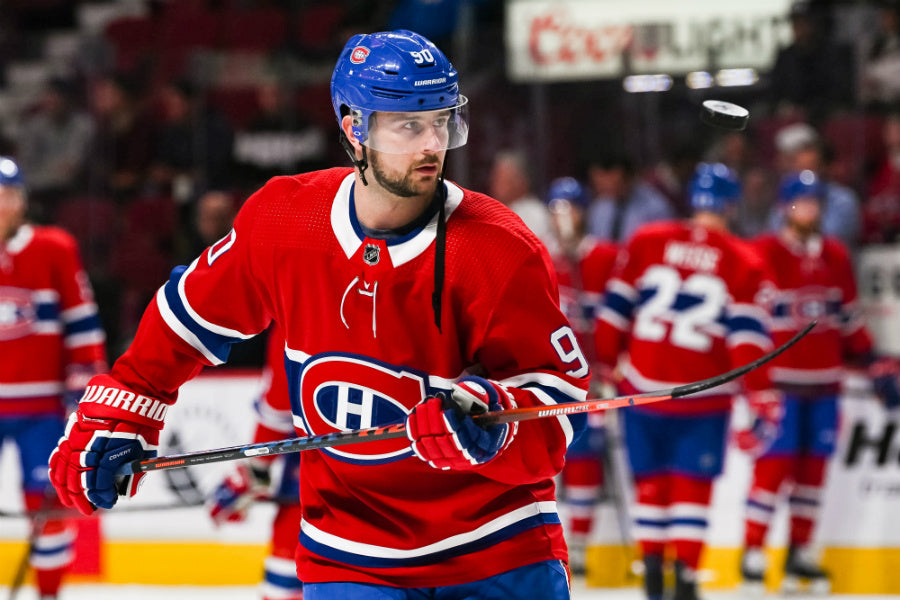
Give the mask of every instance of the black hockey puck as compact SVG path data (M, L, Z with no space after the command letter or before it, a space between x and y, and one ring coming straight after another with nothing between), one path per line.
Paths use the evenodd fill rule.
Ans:
M701 120L705 123L712 126L724 129L737 131L745 128L749 120L749 111L739 105L724 101L716 100L707 100L702 103L700 115Z

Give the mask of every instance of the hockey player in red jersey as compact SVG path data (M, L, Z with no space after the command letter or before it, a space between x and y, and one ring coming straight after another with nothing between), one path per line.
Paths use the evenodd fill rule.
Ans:
M270 552L265 561L261 600L303 600L302 584L297 578L294 558L300 527L299 478L300 454L295 453L278 456L261 456L237 463L227 478L215 489L209 502L210 516L216 524L244 521L250 505L263 498L275 500L278 506L272 525ZM267 383L264 391L255 404L257 419L253 443L269 442L294 437L288 386L284 364L285 339L277 328L271 328L267 344L265 375ZM280 472L273 477L274 469Z
M24 503L28 511L34 514L33 527L37 528L31 550L30 563L35 572L40 598L56 598L65 571L73 557L74 530L61 518L45 518L42 513L61 508L47 478L47 460L64 428L67 395L77 400L91 376L106 371L105 339L87 276L82 267L76 242L69 234L55 227L32 226L25 221L27 202L24 178L13 158L0 157L0 357L0 443L8 439L17 446L20 458Z
M343 144L355 166L272 179L243 205L231 232L186 267L176 268L147 310L132 344L106 377L94 378L51 459L51 478L65 502L86 513L114 506L118 495L134 495L140 474L117 481L118 468L131 460L153 456L168 406L176 400L178 387L205 366L224 363L233 342L258 334L274 320L285 335L285 362L295 430L312 435L404 422L408 437L313 450L301 454L301 525L296 560L306 599L409 598L438 594L445 598L569 598L565 543L556 507L553 478L562 468L566 448L585 426L583 414L480 428L467 412L483 405L493 411L583 401L587 394L589 367L558 304L557 283L545 248L513 213L492 199L442 179L446 151L464 144L468 135L467 99L459 93L456 71L438 48L418 34L404 30L353 36L342 51L332 77L332 97Z
M775 427L757 427L756 460L746 508L745 548L742 563L743 580L751 587L762 588L766 563L762 546L781 491L788 495L790 519L789 548L785 569L787 589L796 587L801 579L812 582L815 588L828 589L827 574L818 566L811 545L822 494L828 457L833 453L837 435L839 393L845 361L870 368L876 391L892 405L898 402L896 370L891 360L875 360L872 340L857 307L857 293L850 255L840 241L820 234L821 204L824 198L824 184L811 170L785 176L779 193L780 205L785 215L782 231L753 240L756 251L771 267L777 292L772 307L772 330L775 343L783 343L814 318L818 325L790 352L773 360L770 371L774 384L785 393L783 416L770 420Z
M580 182L572 177L561 177L552 181L547 195L553 233L555 237L557 250L552 257L559 281L560 304L591 364L593 375L591 386L592 396L599 397L608 393L609 376L603 377L602 365L596 363L592 350L595 318L600 306L603 290L614 265L618 249L614 243L599 240L587 234L586 214L591 198ZM565 505L568 511L568 538L570 568L573 574L584 574L586 549L594 524L594 515L604 481L604 458L606 434L603 411L588 414L588 429L569 448L561 477Z
M630 241L606 289L595 336L600 360L610 367L618 362L622 349L628 353L620 360L623 393L641 393L670 387L709 377L756 359L772 348L767 326L768 315L762 305L768 285L764 265L745 244L727 231L727 218L740 196L740 185L733 171L724 165L700 163L688 190L694 214L690 221L653 224L642 227ZM625 443L635 483L634 531L644 558L646 595L652 600L659 600L664 593L663 562L669 545L675 557L675 600L693 600L697 597L696 574L703 548L713 481L722 471L730 406L738 387L730 383L694 397L622 411ZM751 397L773 397L766 369L758 369L745 376L744 387Z

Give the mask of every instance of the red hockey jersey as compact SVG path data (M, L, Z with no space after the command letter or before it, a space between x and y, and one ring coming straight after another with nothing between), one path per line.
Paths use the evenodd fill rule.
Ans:
M776 344L783 343L812 320L818 319L816 327L789 351L773 360L771 370L773 380L778 386L801 394L814 395L837 392L842 381L844 361L848 358L865 356L873 350L873 343L857 304L857 290L850 257L842 243L834 238L815 236L806 245L790 241L777 234L761 236L753 242L757 251L771 267L777 291L772 310L772 331Z
M253 439L254 443L275 441L295 436L286 372L284 366L285 339L278 326L271 326L266 349L266 363L264 369L265 384L264 391L256 403L257 424ZM259 457L263 460L271 460L276 457Z
M147 394L174 400L178 386L205 365L225 362L230 343L259 333L274 319L285 334L287 375L295 429L313 435L400 422L423 397L445 389L466 373L475 372L508 384L519 407L584 400L590 371L558 304L556 283L546 251L516 216L496 201L446 182L446 252L441 332L434 324L433 300L437 215L423 228L389 241L367 238L356 219L353 199L354 177L351 169L332 170L274 179L247 201L228 236L208 249L189 267L176 269L143 318L134 343L113 368L113 377ZM566 556L552 478L561 469L566 448L586 420L580 415L521 422L515 440L501 456L471 472L436 471L414 456L406 439L393 439L303 452L301 470L302 523L297 555L299 577L305 582L344 580L431 587L475 580L538 561Z
M87 276L82 267L76 243L73 237L59 228L23 225L5 245L0 245L0 357L0 417L62 413L66 376L78 365L91 373L105 366L105 337Z
M601 306L604 289L614 267L618 250L617 245L588 236L584 238L577 248L575 258L559 253L552 257L559 284L560 306L575 331L578 340L589 359L595 360L593 348L595 322Z
M665 222L645 226L632 238L607 287L597 326L596 341L600 361L615 366L621 351L628 351L619 364L624 378L623 387L626 393L655 391L715 376L756 359L772 348L765 305L765 291L770 290L763 263L744 242L730 234L685 222ZM740 390L736 381L691 397L646 406L646 410L664 412L705 412L728 410L731 395ZM746 386L753 390L769 388L770 384L766 369L757 369L746 376Z

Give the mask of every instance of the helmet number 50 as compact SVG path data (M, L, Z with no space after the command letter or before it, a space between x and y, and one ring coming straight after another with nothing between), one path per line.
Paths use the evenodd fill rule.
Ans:
M416 64L427 64L435 62L434 58L429 49L424 49L420 51L414 51L410 52Z
M551 333L551 344L564 364L572 364L573 368L567 371L566 374L576 378L580 378L586 376L589 371L588 365L579 346L573 331L570 326L564 326Z

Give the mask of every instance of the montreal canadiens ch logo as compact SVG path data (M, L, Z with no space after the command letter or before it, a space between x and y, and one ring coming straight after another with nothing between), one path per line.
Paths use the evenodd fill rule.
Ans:
M362 46L358 46L353 49L350 55L350 61L355 64L360 64L365 62L370 52L368 48Z
M840 297L830 293L828 289L820 286L809 286L811 287L800 290L791 306L792 317L799 322L807 322L811 319L820 319L829 315L829 298L834 298L834 305L838 305Z
M34 331L34 326L37 316L30 292L24 289L0 286L0 341L7 341L17 339L31 335Z
M384 426L403 422L410 411L428 393L428 383L425 375L411 370L377 362L362 356L345 354L321 354L308 360L300 373L299 387L303 422L309 435L319 435L348 430ZM345 462L373 464L397 461L412 455L409 443L404 437L321 449L331 456Z

